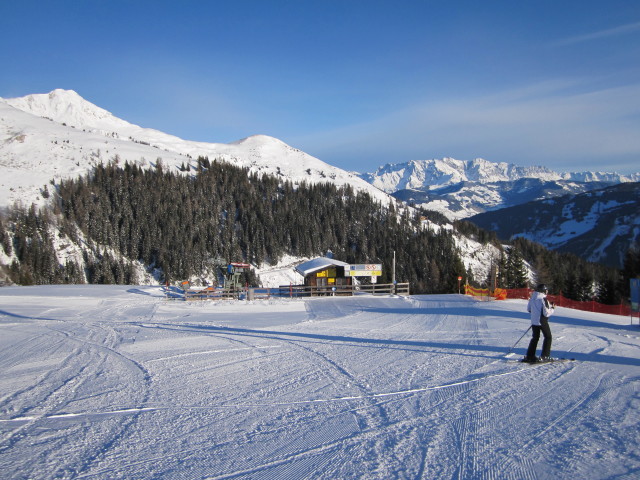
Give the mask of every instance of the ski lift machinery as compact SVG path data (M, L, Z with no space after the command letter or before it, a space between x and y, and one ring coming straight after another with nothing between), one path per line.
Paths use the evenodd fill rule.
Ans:
M250 268L250 264L246 263L234 262L230 262L227 267L227 273L225 276L225 287L227 288L240 289L241 287L240 280L242 273Z

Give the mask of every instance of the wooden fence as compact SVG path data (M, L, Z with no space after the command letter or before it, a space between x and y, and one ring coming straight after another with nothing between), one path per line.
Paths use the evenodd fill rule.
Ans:
M299 285L281 286L277 288L250 288L248 294L249 299L255 298L286 297L292 298L297 297L324 296L351 296L359 294L388 295L392 294L406 296L410 295L410 288L409 283L398 283L396 284L372 284L353 286L355 285L327 286L305 286Z
M184 290L175 288L167 289L165 293L168 298L177 299L181 297L185 300L245 299L252 300L276 297L281 298L294 298L318 296L351 296L360 294L387 295L393 294L407 297L410 293L409 283L399 283L395 284L372 284L355 286L349 285L331 287L331 286L316 287L297 285L282 286L274 288L264 288L252 287L237 289L229 289L209 287L198 290L189 288ZM180 295L176 293L179 289Z

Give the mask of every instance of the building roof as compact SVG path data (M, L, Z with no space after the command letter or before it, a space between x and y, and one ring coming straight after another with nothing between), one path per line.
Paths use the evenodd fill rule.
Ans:
M336 266L343 267L347 266L350 264L335 259L331 259L326 257L319 257L303 263L295 267L295 270L302 275L306 277L308 275L312 273Z

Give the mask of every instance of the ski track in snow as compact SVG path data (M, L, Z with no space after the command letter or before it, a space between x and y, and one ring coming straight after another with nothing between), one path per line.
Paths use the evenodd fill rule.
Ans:
M12 478L193 478L224 479L449 478L453 479L634 478L640 471L640 457L635 448L639 440L640 329L623 318L562 309L552 328L557 356L576 356L577 362L525 365L508 360L506 353L528 325L524 301L480 302L456 295L443 296L319 298L287 302L181 303L164 301L159 288L92 287L81 286L0 289L0 468ZM514 350L516 356L523 355L528 336Z

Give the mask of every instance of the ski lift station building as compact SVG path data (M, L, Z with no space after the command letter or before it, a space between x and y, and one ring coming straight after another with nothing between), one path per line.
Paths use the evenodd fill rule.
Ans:
M319 257L303 263L295 267L295 270L304 277L304 285L307 287L340 287L352 285L352 278L346 275L345 268L349 268L349 264L332 258L323 257Z

